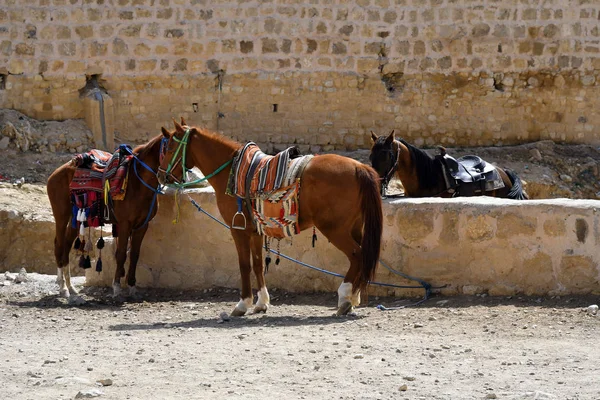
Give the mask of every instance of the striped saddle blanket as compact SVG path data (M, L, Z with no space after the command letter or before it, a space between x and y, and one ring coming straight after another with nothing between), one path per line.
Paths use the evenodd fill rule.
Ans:
M253 216L258 233L279 239L291 236L300 232L298 224L300 180L302 174L313 155L301 156L297 147L291 147L273 156L263 153L255 143L249 142L238 152L234 159L228 183L227 194L243 198L250 198Z
M99 150L93 149L86 153L79 154L74 157L72 161L76 168L74 176L70 184L70 188L71 192L85 192L90 191L103 192L104 188L104 182L108 180L110 187L110 195L113 200L121 200L125 197L129 162L134 157L123 149L119 149L113 154Z

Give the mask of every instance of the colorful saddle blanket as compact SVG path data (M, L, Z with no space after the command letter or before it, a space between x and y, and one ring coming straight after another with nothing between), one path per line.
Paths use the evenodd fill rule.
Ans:
M133 157L125 148L120 149L113 154L101 150L93 149L86 153L77 154L71 161L76 167L75 173L69 186L74 210L84 209L87 217L86 225L93 227L102 225L103 209L103 194L105 182L109 182L110 190L110 197L114 200L122 200L125 196L126 192L129 162Z
M273 156L268 155L262 152L255 143L249 141L238 153L234 158L226 194L243 198L250 198L253 216L258 233L279 239L299 233L298 219L300 182L301 175L313 156L301 156L297 147L291 147Z

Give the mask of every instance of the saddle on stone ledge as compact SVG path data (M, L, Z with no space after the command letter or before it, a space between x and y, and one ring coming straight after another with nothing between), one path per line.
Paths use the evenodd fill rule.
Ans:
M440 154L435 156L441 163L448 192L455 195L466 196L473 196L482 195L486 192L503 188L505 185L497 169L494 165L486 163L486 161L475 155L467 155L460 158L456 159L447 154L445 148L440 146Z

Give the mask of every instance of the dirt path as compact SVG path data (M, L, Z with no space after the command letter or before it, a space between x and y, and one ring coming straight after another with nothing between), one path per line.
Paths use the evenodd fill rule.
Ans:
M3 399L72 399L79 393L95 389L104 399L238 399L600 399L599 366L600 313L594 316L585 308L598 302L598 297L541 298L437 297L417 308L382 312L373 307L380 303L390 306L403 300L370 298L369 306L359 308L357 317L333 318L336 294L296 295L273 290L273 306L266 315L256 315L219 322L219 313L231 310L239 298L236 290L217 289L203 294L145 290L142 302L115 302L105 289L84 288L87 306L68 307L65 300L54 296L57 289L52 276L29 274L29 282L0 287L0 394ZM97 386L99 379L110 386Z

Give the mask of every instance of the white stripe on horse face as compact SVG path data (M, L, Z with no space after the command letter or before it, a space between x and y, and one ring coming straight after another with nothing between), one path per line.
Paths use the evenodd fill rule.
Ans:
M348 282L343 282L338 289L338 307L340 307L343 303L348 302L352 303L352 283Z

